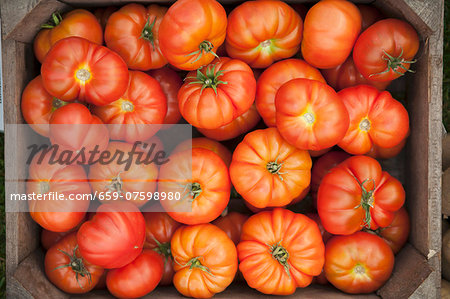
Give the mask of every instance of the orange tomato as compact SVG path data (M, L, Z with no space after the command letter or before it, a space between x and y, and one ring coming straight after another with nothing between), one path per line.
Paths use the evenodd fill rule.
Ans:
M322 0L309 9L305 19L303 38L301 46L301 51L304 58L307 62L316 67L324 69L336 67L344 62L350 54L357 38L360 32L362 23L360 11L354 4L348 1L336 0Z
M175 273L173 282L177 290L184 296L199 298L209 298L226 289L234 279L238 266L236 247L226 233L217 227L209 223L190 226L183 226L178 229L172 237L171 246L172 253L175 263L174 265Z
M255 68L266 68L275 61L293 56L298 51L302 37L303 24L302 20L296 11L287 4L281 1L261 0L263 1L248 1L236 7L229 15L228 20L226 43L226 49L229 56L243 61Z
M224 216L220 216L211 223L215 225L224 231L227 235L233 242L236 246L240 241L243 224L248 220L248 216L237 212L230 212Z
M172 152L172 154L186 150L191 149L198 148L202 148L207 149L212 151L216 154L223 160L228 168L231 162L232 155L229 149L222 144L214 140L208 139L209 138L197 137L199 138L188 139L178 145Z

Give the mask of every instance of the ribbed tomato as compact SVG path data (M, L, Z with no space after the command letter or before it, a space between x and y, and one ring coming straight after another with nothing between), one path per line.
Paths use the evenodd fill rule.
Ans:
M247 111L254 102L256 86L256 81L254 77L252 69L245 63L237 59L232 59L223 57L214 61L207 66L194 72L190 72L187 76L178 94L178 98L180 111L185 120L194 126L207 129L216 129L229 123Z
M307 151L297 149L286 141L275 128L269 128L267 129L254 131L246 135L244 139L235 149L230 167L230 175L233 185L238 193L249 203L256 208L275 207L280 207L288 204L302 193L310 185L310 172L312 164L311 159Z
M77 37L70 37L59 41L53 46L47 55L42 65L41 70L42 77L45 88L50 94L64 101L72 101L76 99L96 105L104 105L115 101L120 98L126 90L128 85L128 67L119 55L105 47L92 43L85 39Z
M302 38L303 22L297 12L287 4L281 1L265 0L260 1L248 1L238 6L229 14L228 21L226 43L226 49L229 56L244 61L254 68L266 68L274 62L282 59L291 57L298 52Z
M122 267L130 263L141 253L145 239L145 221L143 215L134 204L127 202L117 202L100 206L92 219L84 223L77 232L77 239L80 251L83 258L91 263L101 266L107 269L118 268Z
M327 85L319 81L304 79L294 79L282 85L276 95L275 101L276 111L276 119L277 127L283 137L290 143L300 149L309 150L320 150L334 146L341 141L347 131L349 123L348 113L346 108L339 97L333 89Z
M75 9L62 16L58 13L54 13L48 24L41 25L43 29L36 35L34 42L34 52L38 60L42 63L46 55L55 43L62 39L73 36L81 37L99 45L103 44L103 30L96 18L91 12L83 9Z
M277 208L272 211L261 212L250 217L244 225L242 230L241 241L237 247L240 264L239 268L249 286L265 294L278 295L289 295L295 292L297 287L307 287L314 277L320 274L324 263L324 246L319 228L315 222L303 214L298 214L282 208Z
M217 56L215 53L220 45L224 42L226 34L227 20L226 12L220 3L214 0L178 0L169 8L160 25L159 35L160 47L163 54L172 65L180 69L187 70L195 70L210 63Z
M301 46L301 51L305 60L313 66L323 69L336 67L344 62L350 54L361 29L361 15L358 8L352 3L348 1L336 0L322 0L309 9L305 19L303 38Z
M236 247L230 238L220 228L208 223L190 226L183 226L178 229L173 236L171 242L171 250L175 263L174 265L175 273L173 282L175 287L182 295L197 298L209 298L223 291L230 285L234 278L237 271L238 265Z
M405 139L409 131L409 117L406 108L399 102L393 98L388 91L380 92L375 88L367 85L359 85L341 90L338 94L347 109L350 119L350 124L344 138L337 144L343 149L349 153L355 155L365 154L370 151L373 145L389 148L395 147Z
M105 28L105 41L108 48L118 53L124 60L130 69L142 71L159 68L167 64L167 60L162 54L160 49L158 36L160 24L168 8L153 4L146 7L140 4L131 3L122 7L110 16Z
M207 129L197 128L200 133L209 138L219 141L227 140L232 139L242 134L246 133L256 126L260 120L260 116L257 110L255 105L253 104L247 112L245 112L240 116L235 119L231 122L223 126L216 129Z
M88 262L81 256L77 243L77 237L75 231L62 239L51 247L46 253L44 262L45 272L48 279L60 289L71 294L78 294L87 293L95 287L104 271L103 268L92 264Z
M300 78L315 80L326 83L320 72L303 60L299 59L288 59L273 64L262 73L257 82L255 103L259 113L268 127L276 127L276 120L275 97L280 87L285 83L293 79Z
M167 111L167 100L163 92L159 83L152 77L140 71L129 71L129 82L128 87L124 94L117 100L104 106L98 106L93 109L93 113L99 117L107 125L110 132L111 139L125 141L131 143L148 139L158 131L162 124Z
M96 163L90 167L89 176L89 182L94 192L96 192L101 203L112 203L119 200L127 201L132 203L139 207L146 204L156 190L158 174L158 168L154 162L145 161L145 156L140 162L131 155L133 151L134 145L129 143L119 142L110 142L106 150L111 156L116 156L116 153L123 152L125 157L130 156L133 161L129 161L125 158L121 159L117 158L107 163Z
M161 166L158 181L158 192L169 196L165 199L160 201L162 206L172 218L179 222L190 225L210 222L218 217L228 204L231 190L228 168L220 157L212 151L202 148L193 148L195 149L179 152L169 156L169 162ZM172 194L172 199L169 198Z
M382 286L389 278L392 272L394 264L394 256L388 245L379 236L364 232L357 232L348 236L335 236L327 242L325 252L325 261L324 270L328 281L341 291L353 294L369 293L373 292Z
M42 196L41 199L52 194L63 195L64 200L50 200L48 196L46 201L37 199L28 201L29 212L32 219L45 229L54 232L65 232L77 226L84 218L90 203L89 199L81 200L75 200L75 196L87 195L91 193L91 189L88 183L86 173L82 166L76 164L54 163L51 151L46 153L42 150L34 156L29 167L28 173L29 173L26 185L26 191L28 195L35 193L35 196Z
M54 111L60 107L64 106L67 102L62 101L50 95L44 88L41 75L31 80L25 88L22 95L21 108L22 114L25 120L30 126L35 131L41 135L48 137L49 135L49 121Z
M386 148L373 144L371 149L364 155L377 159L389 159L394 157L398 155L402 150L406 144L407 138L405 138L397 145L393 147L387 148Z
M173 277L174 273L173 264L174 263L170 248L170 244L172 237L176 230L181 224L172 219L166 212L145 212L143 213L146 224L146 239L144 245L144 249L152 249L161 255L164 260L164 268L163 275L159 284L162 285L168 285L172 284Z
M375 159L364 156L354 156L349 158L335 167L323 178L318 191L317 210L325 229L332 234L349 235L360 230L365 227L375 230L379 227L388 227L392 222L396 212L403 206L405 199L405 192L401 183L382 169L380 165Z

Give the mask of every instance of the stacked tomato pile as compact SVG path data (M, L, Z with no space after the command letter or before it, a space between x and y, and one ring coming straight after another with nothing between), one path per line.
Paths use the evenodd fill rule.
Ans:
M340 0L322 0L308 9L302 5L289 5L280 1L249 1L226 9L214 0L180 0L168 7L135 4L96 10L94 14L80 8L61 16L56 13L35 38L34 49L36 57L42 63L41 74L29 83L22 95L22 110L25 120L34 130L65 150L71 150L130 151L135 141L148 141L162 147L157 135L159 124L176 124L182 118L205 137L188 140L177 147L162 166L135 164L125 170L124 165L89 165L89 160L71 164L51 164L47 156L42 160L34 159L30 165L27 192L45 193L55 191L63 194L105 192L180 192L181 200L160 200L165 213L144 212L143 200L124 200L100 204L96 213L87 213L89 202L66 202L63 213L52 212L42 201L30 203L30 215L43 227L42 244L46 250L45 271L50 281L66 293L83 293L106 286L110 293L120 298L137 298L151 292L158 285L173 285L184 296L206 298L223 291L236 279L243 279L251 287L265 294L288 295L313 283L330 284L347 293L369 293L377 290L389 279L394 265L394 256L408 239L409 218L404 206L405 192L401 183L382 168L377 160L394 157L402 150L409 132L408 111L385 88L394 80L407 72L418 50L419 40L416 31L405 21L384 17L376 8ZM248 206L248 213L226 212L231 197ZM295 204L312 200L314 209L297 209ZM129 129L132 124L154 124L153 129ZM64 125L72 126L84 124L83 128L71 131L59 129ZM187 205L190 212L177 210L177 205Z

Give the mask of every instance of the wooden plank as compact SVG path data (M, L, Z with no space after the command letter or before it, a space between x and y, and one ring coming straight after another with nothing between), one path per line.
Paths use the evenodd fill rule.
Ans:
M381 289L376 293L384 298L395 298L400 299L405 298L409 298L420 285L429 277L433 270L429 265L426 258L410 245L408 243L395 258L395 266L391 277Z
M21 42L28 43L32 42L36 33L40 30L40 26L48 21L49 17L53 12L58 11L63 12L71 7L57 0L15 0L13 1L1 1L1 13L3 38L6 39L10 38Z
M29 291L32 294L33 298L37 298L60 299L69 298L69 295L61 291L52 284L45 276L43 267L44 265L44 253L40 249L35 251L30 255L21 263L17 269L14 274L14 278L18 280L24 289ZM15 298L21 298L19 297L12 297Z
M20 124L24 122L20 111L20 100L22 91L28 82L37 71L37 64L34 59L31 46L12 40L6 40L2 43L3 65L3 90L5 122L7 128L8 124ZM35 237L39 235L38 227L27 213L12 213L14 210L7 201L6 210L6 229L8 233L6 235L7 276L11 276L18 264L38 246L39 238ZM7 129L5 132L5 157L10 157L5 159L6 181L6 193L7 199L10 193L24 193L24 185L10 180L11 178L24 177L26 170L17 167L24 158L18 155L12 155L23 143L17 135L17 131ZM14 157L19 160L11 158Z
M33 299L34 297L25 289L23 287L18 281L18 280L11 275L7 275L6 296L8 298L14 298L29 299Z
M449 168L443 173L442 178L442 214L447 215L445 216L450 216L450 168Z

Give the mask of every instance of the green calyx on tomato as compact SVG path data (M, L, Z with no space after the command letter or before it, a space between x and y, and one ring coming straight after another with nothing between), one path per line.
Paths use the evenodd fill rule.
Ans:
M196 59L190 63L194 63L199 60L202 56L202 55L210 53L217 58L219 58L215 52L211 50L215 49L214 48L214 46L210 41L206 40L199 44L199 50L197 50L186 55L187 56L189 56L198 55Z
M357 264L354 268L354 272L357 274L361 274L361 275L366 273L366 271L365 267L360 264Z
M281 241L278 242L272 245L268 245L269 247L269 251L273 258L279 262L284 268L288 276L290 277L290 265L288 264L289 254L287 250L281 245Z
M154 41L153 28L154 28L156 21L156 16L154 19L152 23L150 25L150 17L149 17L143 29L142 28L141 36L138 38L142 38L151 43L153 51L154 49L155 51L154 46L155 48Z
M166 242L162 243L157 240L153 236L153 239L155 242L157 246L157 247L153 249L156 252L161 255L165 257L164 262L166 262L166 260L170 258L171 259L173 258L171 252L171 246L170 242Z
M58 12L56 12L52 14L51 18L48 23L42 24L41 27L43 29L51 29L59 25L63 19L60 13Z
M358 183L361 188L362 191L361 200L360 204L355 207L355 209L361 207L365 210L364 226L370 228L371 219L370 208L373 208L374 200L373 194L375 190L376 186L375 185L375 181L372 179L367 179L362 182L362 183L354 176L353 176ZM372 190L367 191L364 185L364 184L369 181L373 181L373 186Z
M410 61L406 60L402 57L403 53L403 48L401 48L401 52L400 52L399 56L395 57L389 54L384 50L383 49L383 54L387 55L382 58L387 61L387 68L383 71L382 72L369 75L369 77L382 74L387 73L392 70L395 73L401 76L405 74L403 73L398 71L397 68L401 68L407 72L411 72L414 73L414 71L403 66L403 64L411 64L416 62L418 60L412 60Z
M188 188L190 189L189 194L191 197L192 195L192 200L194 200L201 194L202 190L201 185L199 183L195 182L191 184L188 184Z
M275 160L275 161L268 162L266 165L266 169L272 174L277 174L280 180L283 181L283 179L282 174L286 174L286 172L280 172L281 168L284 163L284 162L279 163L278 160L278 156Z
M43 194L48 193L50 190L50 185L48 181L41 181L39 185L40 193Z
M52 271L57 270L62 268L71 267L71 268L76 274L76 280L80 288L83 289L79 281L79 275L82 277L86 277L86 275L89 279L89 283L92 283L91 273L87 270L83 262L83 258L79 257L76 256L76 252L78 248L78 244L74 249L72 255L60 249L57 249L68 257L69 257L70 261L68 264L62 265L55 268Z
M123 183L123 182L120 176L120 172L119 174L111 179L111 183L105 187L109 190L107 191L116 192L122 193Z
M52 112L53 112L59 108L63 106L64 106L70 102L63 101L55 97L53 97L52 104Z
M200 260L201 256L199 256L191 259L185 264L184 265L180 264L175 258L175 262L182 267L190 266L189 267L190 271L191 270L195 268L198 268L203 271L208 273L212 276L214 276L208 267L205 266L201 264Z
M200 93L201 94L204 89L207 88L212 88L217 96L217 86L220 84L228 84L228 82L223 81L219 80L219 77L223 75L224 71L223 70L215 72L216 63L215 65L210 65L206 67L205 75L201 72L201 68L198 69L196 77L187 77L190 78L195 79L197 80L187 83L190 84L202 84L202 87Z

